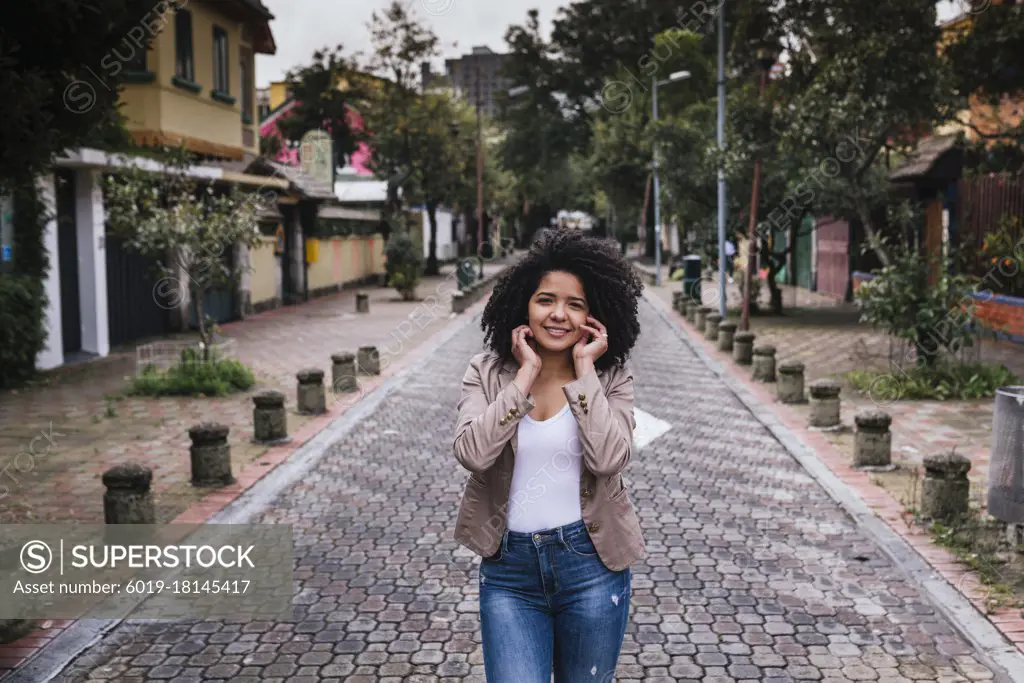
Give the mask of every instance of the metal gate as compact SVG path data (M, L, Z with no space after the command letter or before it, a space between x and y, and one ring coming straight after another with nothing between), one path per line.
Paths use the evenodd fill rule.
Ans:
M847 300L850 284L850 262L849 258L850 240L850 230L848 221L826 216L818 218L815 232L818 248L817 291L834 296L842 300Z
M162 336L170 332L170 309L179 302L173 301L168 297L177 297L175 284L161 280L155 261L125 247L122 241L108 234L105 239L109 332L111 346L124 344L148 337Z

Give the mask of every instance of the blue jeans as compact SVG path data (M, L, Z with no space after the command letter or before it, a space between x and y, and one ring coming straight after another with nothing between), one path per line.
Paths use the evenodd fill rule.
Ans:
M480 564L480 611L485 669L488 683L550 683L553 670L555 683L611 683L627 625L631 587L631 569L615 572L607 569L601 561L584 523L578 522L534 534L506 531L498 552Z

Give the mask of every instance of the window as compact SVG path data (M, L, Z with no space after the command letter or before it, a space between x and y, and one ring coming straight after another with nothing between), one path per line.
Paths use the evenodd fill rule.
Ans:
M214 90L218 92L226 94L230 92L229 75L228 40L227 32L222 28L214 26L213 31L213 51L214 73Z
M125 70L132 72L143 73L147 71L147 54L148 50L146 44L142 44L141 46L133 45L132 48L134 51L130 60L128 60L125 66Z
M176 65L176 77L191 82L195 81L193 50L191 12L179 9L175 14Z
M242 94L242 115L243 119L251 123L253 121L254 107L253 94L254 90L252 60L252 53L247 47L240 49L240 67Z

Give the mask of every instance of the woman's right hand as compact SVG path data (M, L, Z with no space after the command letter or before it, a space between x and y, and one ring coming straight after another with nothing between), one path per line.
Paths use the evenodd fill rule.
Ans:
M515 358L521 368L528 369L534 374L539 373L541 366L541 359L527 339L533 338L533 334L528 325L522 325L515 328L512 333L512 351Z

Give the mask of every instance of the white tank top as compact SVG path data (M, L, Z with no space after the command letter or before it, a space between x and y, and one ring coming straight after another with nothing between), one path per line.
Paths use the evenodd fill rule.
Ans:
M582 517L579 493L581 476L582 446L578 434L578 424L567 403L560 412L545 421L536 421L528 415L523 417L518 426L516 452L508 506L508 529L518 532L532 532L549 529L579 521Z

